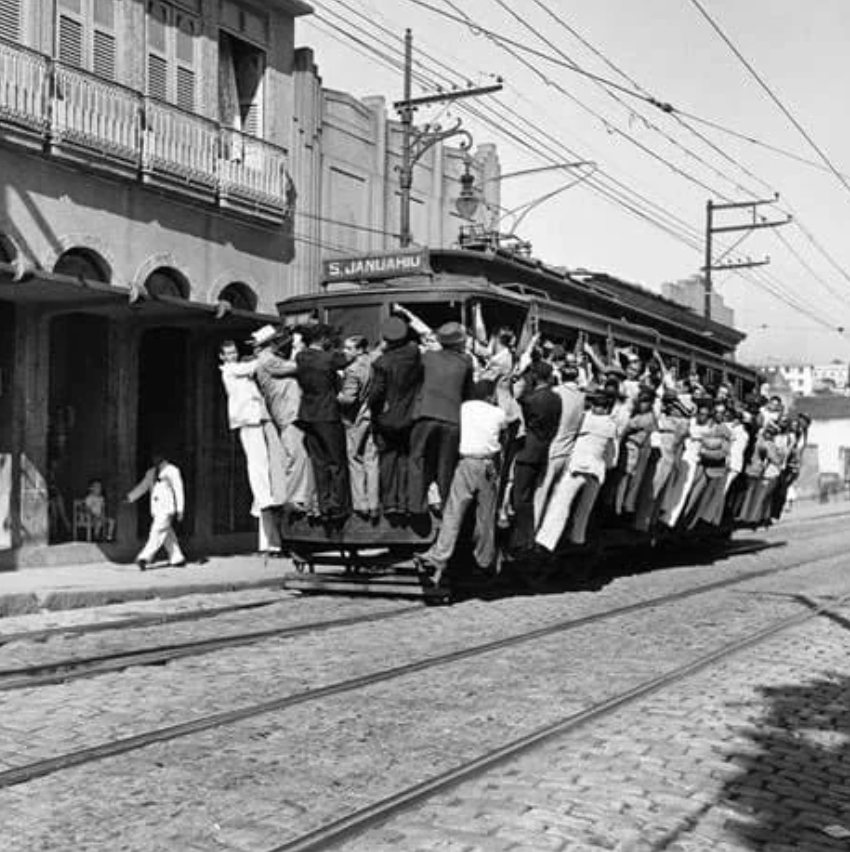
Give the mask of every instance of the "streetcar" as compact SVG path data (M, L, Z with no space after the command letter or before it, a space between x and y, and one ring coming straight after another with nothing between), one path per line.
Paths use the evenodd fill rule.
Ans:
M745 336L740 332L640 286L601 272L553 268L523 253L521 245L508 247L467 239L462 248L417 249L325 261L321 293L289 297L276 305L282 325L292 327L316 321L337 328L341 337L357 334L377 343L383 322L403 308L434 329L448 322L459 322L468 328L482 319L487 329L510 328L518 337L530 329L541 337L572 350L580 339L601 347L629 347L647 361L655 351L681 376L697 374L707 387L725 381L740 400L758 389L758 374L735 361L735 350ZM300 590L408 594L420 589L413 558L434 540L439 521L431 517L366 519L353 515L341 523L325 524L306 517L283 515L280 534L289 547L297 571L286 584ZM611 546L629 546L637 536L626 531L597 529L592 546L580 553L560 553L565 564ZM728 527L717 532L728 538Z

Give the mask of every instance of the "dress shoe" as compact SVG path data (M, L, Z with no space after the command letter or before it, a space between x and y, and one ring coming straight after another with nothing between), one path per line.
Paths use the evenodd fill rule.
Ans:
M136 559L136 563L140 571L143 572L147 570L148 566L148 561L144 559Z

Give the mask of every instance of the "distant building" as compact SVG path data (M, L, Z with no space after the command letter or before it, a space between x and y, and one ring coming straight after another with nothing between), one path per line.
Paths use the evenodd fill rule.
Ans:
M801 497L817 496L823 499L845 493L846 486L850 481L850 397L824 394L796 398L790 414L805 413L812 419L798 487Z
M704 315L705 286L703 277L699 275L694 275L686 279L662 284L662 295L680 304L690 308L700 315ZM713 291L710 298L711 310L711 317L714 321L734 328L734 311L726 305L721 295Z
M799 364L786 364L772 365L763 369L772 383L779 374L795 396L808 396L818 393L833 393L843 395L850 393L850 364L836 361L825 365Z

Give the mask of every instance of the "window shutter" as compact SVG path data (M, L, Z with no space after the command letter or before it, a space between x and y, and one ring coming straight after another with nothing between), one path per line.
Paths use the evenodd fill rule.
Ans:
M177 105L182 109L190 112L194 112L195 106L195 73L190 69L182 67L178 67L177 72Z
M93 53L93 70L96 75L112 80L115 80L115 63L116 43L113 35L97 30L94 32Z
M168 70L167 61L163 58L154 54L148 54L148 85L147 89L148 95L161 100L168 100Z
M0 0L0 37L16 42L20 41L21 37L21 7L20 0Z
M83 67L84 62L83 53L83 26L81 22L65 15L60 15L59 22L59 61L77 67Z
M95 74L113 81L116 77L116 47L115 24L115 0L94 0L93 14L94 26L92 57L92 65Z

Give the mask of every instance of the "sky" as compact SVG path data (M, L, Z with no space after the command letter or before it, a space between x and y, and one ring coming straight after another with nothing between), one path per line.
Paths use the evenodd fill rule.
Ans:
M461 119L477 143L496 143L503 174L582 159L596 164L592 176L533 208L516 232L533 243L533 253L547 264L607 272L659 292L662 283L697 274L704 261L706 202L731 203L780 197L777 203L757 207L757 215L771 221L794 219L783 227L715 235L714 264L770 258L770 264L742 273L715 271L714 282L748 338L739 350L739 360L762 363L850 361L850 114L848 108L850 5L846 0L820 0L806 5L786 0L524 0L313 0L315 13L296 22L296 44L313 48L324 86L358 96L383 95L389 101L401 98L402 73L374 54L399 61L404 27L412 28L417 70L429 80L414 87L414 95L433 91L437 82L482 85L504 78L503 92L471 101L477 117L458 105L419 111L416 121ZM502 206L511 210L590 172L589 167L575 172L556 169L502 180ZM714 223L723 227L753 221L750 209L717 211ZM778 106L699 10L700 5L778 100ZM638 91L676 108L672 115L632 96ZM576 72L571 65L624 87L625 92ZM447 19L434 10L469 19L473 26ZM728 129L763 144L744 141Z

